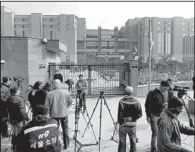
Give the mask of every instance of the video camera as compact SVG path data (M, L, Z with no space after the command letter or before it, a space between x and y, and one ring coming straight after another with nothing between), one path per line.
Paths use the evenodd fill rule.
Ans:
M175 86L174 85L173 91L178 91L178 94L177 94L179 98L182 98L182 96L187 95L187 91L191 88L187 87Z

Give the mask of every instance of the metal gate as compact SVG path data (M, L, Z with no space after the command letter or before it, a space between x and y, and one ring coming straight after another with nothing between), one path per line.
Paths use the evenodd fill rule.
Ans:
M87 81L88 85L88 95L99 95L100 91L104 91L105 96L106 95L120 95L124 94L124 89L123 85L124 83L129 84L129 79L130 81L129 74L129 64L128 63L124 64L120 64L102 65L66 65L62 64L58 65L54 64L49 64L49 68L48 70L49 74L49 78L52 79L55 73L60 73L63 75L64 81L69 78L71 78L72 79L74 83L72 92L75 94L75 85L78 79L79 74L83 74L85 80ZM67 84L66 86L65 84L65 88L68 88Z

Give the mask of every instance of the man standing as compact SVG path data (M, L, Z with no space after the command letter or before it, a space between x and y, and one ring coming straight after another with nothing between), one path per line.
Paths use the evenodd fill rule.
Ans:
M48 108L43 105L36 105L34 109L34 116L33 120L23 127L21 131L13 140L13 144L15 145L16 149L17 152L61 152L61 147L60 142L58 139L58 129L56 120L53 119L48 117Z
M61 122L61 126L62 126L63 133L64 149L67 149L69 145L68 125L68 109L72 103L72 99L70 95L69 91L66 90L61 88L61 81L58 79L57 79L53 81L53 90L49 92L48 93L46 97L45 104L48 108L50 113L50 116L56 120L57 120L59 127L59 121Z
M126 96L119 101L118 112L118 121L120 126L119 127L119 141L118 152L126 152L126 135L128 134L130 141L130 152L137 152L136 147L136 122L142 115L142 111L140 102L135 99L132 95L133 93L133 89L130 85L125 88L125 92Z
M158 129L157 122L163 110L166 105L166 102L168 98L167 91L169 89L169 85L167 81L161 81L160 86L160 87L150 91L147 96L146 100L145 105L146 114L148 123L151 125L152 134L151 143L151 152L157 152L157 141Z
M0 109L0 123L1 127L2 137L8 137L8 114L7 103L7 99L11 96L10 92L9 88L10 90L11 82L11 78L7 77L3 77L2 79L1 90L1 94Z
M168 108L166 108L164 112L161 116L158 122L159 131L158 134L158 141L157 143L159 152L192 152L187 149L182 147L181 144L181 140L180 133L182 133L188 135L195 135L195 130L192 128L182 125L178 119L179 114L182 112L183 107L183 103L180 99L176 97L172 97L169 101L168 104Z
M83 79L83 75L81 73L79 76L79 80L77 81L76 86L77 94L78 94L80 98L79 103L79 107L82 108L83 106L83 114L85 112L86 108L86 101L87 87L87 82Z

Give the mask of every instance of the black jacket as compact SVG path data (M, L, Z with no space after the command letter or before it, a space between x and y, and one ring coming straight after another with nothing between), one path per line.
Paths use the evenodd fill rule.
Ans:
M156 89L150 91L147 96L145 104L145 108L147 117L150 117L151 115L151 114L156 116L160 116L165 106L164 97L162 93L159 89L156 88Z
M46 96L48 92L47 90L42 90L44 89L36 91L34 98L34 102L33 100L34 107L36 105L44 105L45 103Z
M130 96L126 96L119 101L118 110L118 121L120 125L133 126L137 125L136 124L137 119L139 119L142 115L142 111L140 102L135 99L134 97Z
M37 116L23 128L19 134L13 140L13 146L14 144L17 148L17 152L61 152L61 147L60 143L58 139L58 128L57 121L51 118L45 117L47 116L43 116L39 115L41 116Z
M5 84L3 82L1 85L1 94L0 109L0 117L8 117L7 100L10 96L11 96L9 88L10 87Z
M25 100L20 96L15 95L10 97L9 97L7 101L9 115L10 117L10 122L13 123L17 123L22 121L26 121L24 120L28 121L29 119L25 109Z

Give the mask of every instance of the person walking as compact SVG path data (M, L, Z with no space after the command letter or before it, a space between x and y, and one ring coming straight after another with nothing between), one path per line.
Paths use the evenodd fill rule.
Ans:
M61 146L60 142L58 138L58 128L56 120L53 119L49 117L48 113L48 109L46 106L42 105L36 105L34 108L34 117L32 121L31 121L23 127L21 131L13 140L13 144L15 145L16 149L17 152L61 152Z
M155 89L150 91L147 96L145 104L145 109L147 118L147 122L150 124L152 132L151 143L151 152L157 152L157 141L158 129L157 122L161 115L164 108L167 104L167 102L168 96L167 91L169 88L170 87L167 81L161 81L160 86L159 88L155 88Z
M128 135L130 140L130 152L137 152L136 145L136 122L142 115L141 103L132 96L133 92L133 88L131 86L127 86L125 89L125 92L126 96L122 98L119 102L118 109L118 122L120 126L119 127L119 141L118 152L126 152L126 135Z
M193 152L181 146L181 133L188 135L194 135L195 137L195 129L193 128L182 125L178 119L179 114L181 113L184 105L182 101L177 97L172 97L168 102L168 108L165 108L165 110L158 121L158 125L159 129L157 138L157 142L158 152Z
M72 99L70 95L69 91L61 88L61 81L58 79L57 79L53 81L53 90L49 92L48 93L46 97L45 104L45 106L47 106L49 110L50 117L54 118L58 122L58 126L59 126L59 122L61 122L61 126L63 131L63 133L64 149L67 149L69 145L68 125L68 109L71 105L73 100Z
M45 104L45 101L47 93L51 91L52 89L52 81L47 81L49 82L46 82L42 89L41 89L37 91L36 91L34 99L35 99L34 102L35 106L40 104L43 105Z
M11 96L10 91L11 81L12 83L11 78L7 77L3 77L2 79L1 90L1 94L0 109L0 128L1 126L0 130L1 128L2 137L6 137L10 136L8 134L8 114L7 103L7 99Z
M33 86L32 90L29 92L28 96L28 100L30 103L32 110L34 109L35 105L35 99L34 99L36 91L41 90L43 86L43 83L40 81L36 81L34 85Z
M13 140L21 130L25 123L25 121L27 121L29 120L28 115L26 112L25 105L25 101L21 95L20 97L20 89L17 87L12 87L10 90L11 95L8 99L7 102L9 117L9 121L12 127L12 139L11 143ZM14 146L12 142L12 144L14 149Z

